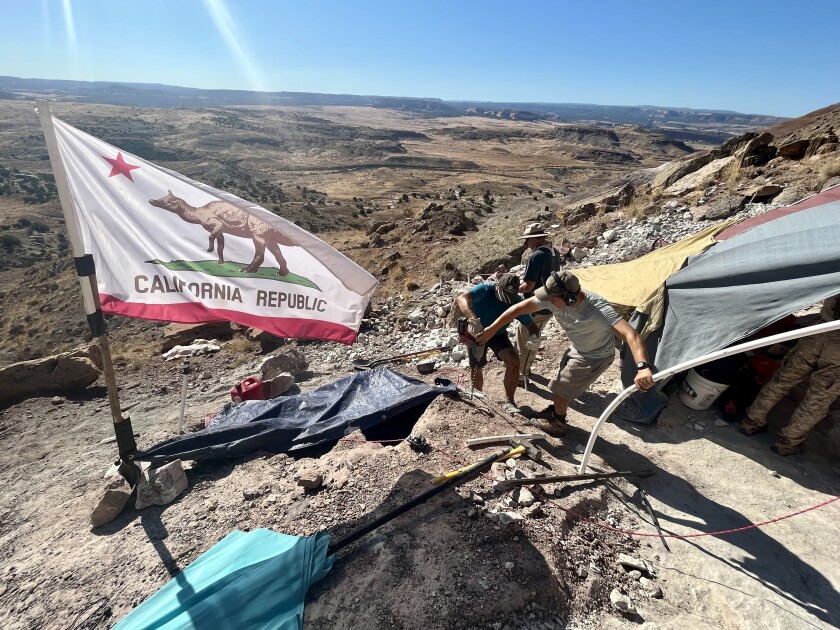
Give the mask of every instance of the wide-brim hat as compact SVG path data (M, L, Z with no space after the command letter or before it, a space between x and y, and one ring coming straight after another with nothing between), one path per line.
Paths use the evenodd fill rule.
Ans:
M536 222L527 225L524 230L523 234L518 238L524 239L540 237L547 237L550 235L546 233L541 223Z

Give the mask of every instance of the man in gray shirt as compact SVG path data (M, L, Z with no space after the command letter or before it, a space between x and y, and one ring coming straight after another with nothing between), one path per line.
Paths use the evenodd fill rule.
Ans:
M653 376L642 340L635 331L611 306L606 300L597 294L581 290L578 278L569 271L552 273L543 286L535 291L534 296L509 308L478 336L479 343L487 342L501 328L517 317L548 308L569 337L570 345L562 357L557 374L548 384L552 394L552 404L532 419L532 424L554 435L563 435L566 431L566 414L569 403L580 395L607 369L615 357L615 337L626 342L637 364L638 372L634 381L639 390L645 391L654 386Z

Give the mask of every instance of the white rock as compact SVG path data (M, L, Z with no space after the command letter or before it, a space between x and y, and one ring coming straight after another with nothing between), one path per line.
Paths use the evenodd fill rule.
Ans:
M610 592L610 600L613 608L625 614L632 615L638 613L630 598L623 594L616 588Z
M157 468L144 471L138 482L137 489L137 496L135 506L138 510L152 505L166 505L172 501L187 488L188 482L179 459Z

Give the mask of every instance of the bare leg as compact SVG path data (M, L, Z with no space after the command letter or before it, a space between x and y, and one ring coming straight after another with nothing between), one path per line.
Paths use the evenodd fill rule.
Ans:
M506 348L499 353L499 358L504 362L505 368L505 373L503 382L507 401L514 402L515 393L519 378L519 370L520 364L519 357L515 350L510 348Z
M556 395L553 395L552 400L554 406L554 410L557 415L565 415L567 411L569 405L569 401Z
M473 375L472 384L475 389L483 392L484 377L483 374L483 368L478 366L472 369Z

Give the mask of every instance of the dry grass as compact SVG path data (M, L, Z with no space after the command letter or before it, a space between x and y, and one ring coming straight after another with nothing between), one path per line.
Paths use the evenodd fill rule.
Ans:
M820 165L819 169L820 181L820 188L829 180L833 177L840 176L840 157L835 157L832 159L827 161Z
M404 282L404 289L409 292L415 291L419 289L420 285L415 281L411 279L409 279Z
M259 347L258 343L250 341L243 336L237 336L223 345L224 349L235 354L242 354L254 352Z

